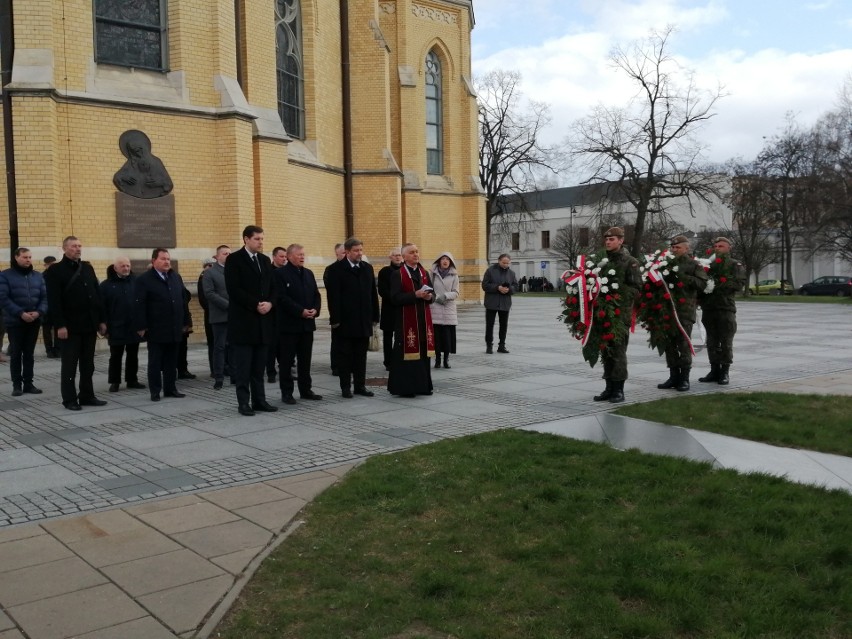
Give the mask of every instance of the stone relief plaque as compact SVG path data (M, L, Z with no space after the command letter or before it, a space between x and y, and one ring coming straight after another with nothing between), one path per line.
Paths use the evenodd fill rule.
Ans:
M176 223L174 194L152 199L142 199L120 192L115 193L117 221L118 248L176 248Z

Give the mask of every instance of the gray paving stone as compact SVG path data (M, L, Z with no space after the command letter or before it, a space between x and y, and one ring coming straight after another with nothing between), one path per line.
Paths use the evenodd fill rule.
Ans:
M0 604L7 609L18 605L69 593L106 583L107 579L76 556L18 569L4 573L0 582Z
M687 429L662 426L651 422L604 413L597 418L610 444L615 448L623 450L638 449L644 452L681 457L713 464L717 458L698 442Z
M222 569L189 550L183 549L176 551L105 567L103 571L111 580L135 598L148 594L212 578L224 574Z
M233 583L233 578L230 574L185 585L162 591L141 597L139 601L157 617L170 627L176 633L188 632L196 628L210 611L213 606L226 593Z
M211 503L205 501L180 507L139 515L140 519L152 527L167 535L171 535L192 530L221 524L238 520L239 517L230 512Z
M299 512L307 504L306 500L294 497L292 498L241 508L234 511L235 514L256 524L266 529L276 533L286 526Z
M248 521L240 520L234 522L226 523L201 529L176 534L172 537L181 544L193 550L202 556L208 559L259 546L265 546L272 537L270 532Z
M107 584L13 607L8 612L29 636L41 639L62 639L113 626L117 624L146 616L146 612L137 604L113 585Z
M143 618L119 624L74 637L76 639L174 639L177 635L158 622L152 617L148 616Z
M47 534L0 543L0 575L7 572L22 568L46 563L71 557L71 551L52 537Z

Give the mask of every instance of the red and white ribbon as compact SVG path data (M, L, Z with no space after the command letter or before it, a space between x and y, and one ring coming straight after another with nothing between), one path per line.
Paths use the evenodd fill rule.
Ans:
M669 300L673 317L678 329L688 344L691 354L695 356L695 351L690 337L685 330L680 322L674 300L674 298L669 291L668 286L663 276L659 271L661 264L659 261L653 264L648 271L647 277L652 282L656 284L661 282L666 289L666 292L669 296Z
M593 304L600 291L601 286L598 276L594 273L586 274L586 255L580 255L577 259L577 270L565 270L560 278L568 285L578 287L580 321L585 327L584 333L581 343L583 347L588 343L595 314L592 312Z

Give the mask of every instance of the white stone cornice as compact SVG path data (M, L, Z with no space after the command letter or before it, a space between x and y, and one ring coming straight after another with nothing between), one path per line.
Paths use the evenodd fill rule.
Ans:
M458 23L458 17L455 13L421 5L413 4L411 6L413 14L417 17L431 20L436 22L440 22L453 25Z

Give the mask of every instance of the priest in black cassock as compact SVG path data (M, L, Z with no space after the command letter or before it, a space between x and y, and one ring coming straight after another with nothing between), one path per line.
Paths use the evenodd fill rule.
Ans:
M430 306L435 299L428 272L419 262L419 250L416 245L408 243L402 247L403 266L391 274L389 298L395 309L394 349L387 387L390 394L413 398L417 394L431 395L433 387L431 379L430 358L435 355L435 348Z

